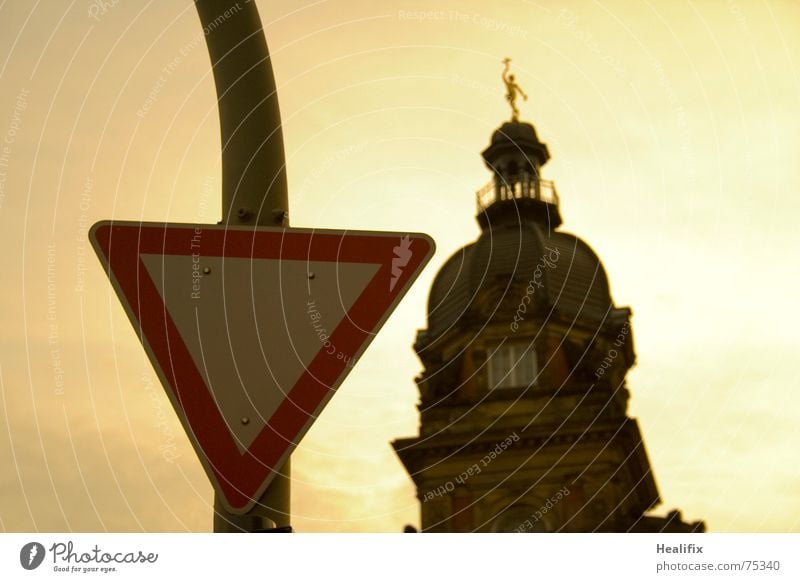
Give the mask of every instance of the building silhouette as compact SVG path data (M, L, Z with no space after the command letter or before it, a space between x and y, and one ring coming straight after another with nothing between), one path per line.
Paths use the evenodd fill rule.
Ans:
M450 257L434 279L428 300L428 328L419 331L414 347L425 369L418 378L420 421L419 436L393 441L393 446L417 487L423 532L491 532L600 531L675 532L704 531L703 522L685 523L677 510L662 517L647 515L661 500L636 419L627 416L628 392L625 375L635 362L630 309L614 305L603 265L591 248L579 238L560 229L559 200L554 183L541 179L541 169L551 156L531 124L518 121L516 115L493 133L490 145L481 155L494 177L477 195L477 220L482 231L478 239Z

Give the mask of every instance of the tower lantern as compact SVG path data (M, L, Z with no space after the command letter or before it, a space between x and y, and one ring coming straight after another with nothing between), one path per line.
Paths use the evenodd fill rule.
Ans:
M558 197L554 183L541 179L541 169L550 158L547 145L540 141L533 125L519 121L516 100L517 93L527 97L509 72L510 59L505 59L503 77L507 90L506 99L512 108L512 119L504 124L493 133L490 145L481 153L486 165L493 175L491 181L477 193L478 221L483 229L506 218L517 219L518 212L529 218L541 220L553 229L562 223L558 208Z

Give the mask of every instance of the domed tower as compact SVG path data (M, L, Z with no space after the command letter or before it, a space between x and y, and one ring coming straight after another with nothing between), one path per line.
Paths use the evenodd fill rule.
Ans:
M583 240L559 229L562 222L554 183L541 179L541 170L550 155L531 124L512 119L496 130L482 156L494 179L477 193L477 219L482 231L478 239L455 253L438 272L429 295L427 329L419 331L414 347L425 369L417 379L420 396L420 428L418 437L397 440L392 444L417 487L423 531L453 532L636 531L702 531L703 523L685 524L677 511L660 518L645 515L661 501L637 422L627 415L628 392L625 377L635 360L629 308L614 306L603 264Z

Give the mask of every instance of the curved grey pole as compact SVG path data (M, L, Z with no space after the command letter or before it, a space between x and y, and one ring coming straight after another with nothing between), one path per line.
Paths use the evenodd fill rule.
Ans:
M264 226L288 226L288 199L285 161L280 114L274 77L265 37L255 2L251 0L195 0L212 63L218 100L222 143L222 224ZM214 532L258 531L274 527L285 527L290 525L290 464L288 459L254 508L245 515L229 514L215 497Z
M271 62L261 22L255 2L251 0L195 0L211 59L218 99L222 144L222 223L234 225L287 226L288 200L284 150L279 105Z

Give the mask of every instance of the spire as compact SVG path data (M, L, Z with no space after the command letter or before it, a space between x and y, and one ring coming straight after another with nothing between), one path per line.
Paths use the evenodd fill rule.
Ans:
M512 120L504 123L492 134L490 146L481 153L486 165L493 174L492 180L477 193L477 219L483 230L505 223L532 220L552 229L558 227L562 222L559 211L559 200L553 182L540 179L540 169L550 158L547 145L540 141L533 125L518 120L519 111L516 105L517 94L527 100L527 96L515 81L514 75L509 73L511 59L507 58L502 61L504 65L502 76L507 91L506 96L512 111Z

